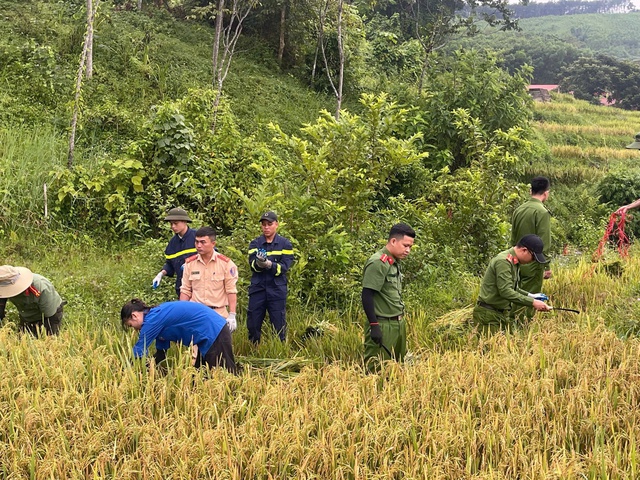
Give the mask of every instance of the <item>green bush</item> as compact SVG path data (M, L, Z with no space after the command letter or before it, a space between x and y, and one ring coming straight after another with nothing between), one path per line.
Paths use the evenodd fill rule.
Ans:
M597 192L600 202L607 205L611 212L621 206L626 205L640 198L640 169L629 169L627 170L613 172L604 177L599 183L597 187ZM627 221L628 231L636 237L640 235L640 218L636 215L632 215Z

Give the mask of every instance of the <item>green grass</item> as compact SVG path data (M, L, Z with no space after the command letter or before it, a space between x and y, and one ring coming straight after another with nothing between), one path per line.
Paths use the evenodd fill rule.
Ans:
M0 130L0 225L10 225L16 228L21 226L40 227L45 226L47 222L44 216L44 185L50 182L50 171L56 167L65 164L68 147L64 137L45 127L38 127L30 129L9 127ZM54 199L50 199L52 205Z

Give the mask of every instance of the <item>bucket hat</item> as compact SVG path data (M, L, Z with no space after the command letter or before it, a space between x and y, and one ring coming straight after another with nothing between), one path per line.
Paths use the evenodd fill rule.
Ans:
M0 266L0 298L11 298L23 292L30 286L33 280L33 273L28 268L22 267L16 267L8 265Z

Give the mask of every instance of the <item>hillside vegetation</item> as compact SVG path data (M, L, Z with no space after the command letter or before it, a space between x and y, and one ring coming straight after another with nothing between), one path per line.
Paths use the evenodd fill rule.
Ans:
M26 266L50 279L67 302L61 335L36 339L16 332L17 312L11 307L0 333L0 475L4 478L368 478L594 478L637 478L640 437L638 376L640 268L637 245L624 259L609 244L599 262L591 260L611 210L640 196L639 151L624 149L639 129L639 113L589 104L566 95L554 95L550 103L532 103L526 91L531 71L505 72L496 57L475 51L435 52L421 92L403 75L384 77L374 61L336 121L333 99L276 67L272 52L257 38L245 38L230 72L215 132L211 128L214 91L209 86L211 27L198 21L175 18L145 2L145 13L106 8L98 20L95 81L87 83L83 94L80 141L74 166L67 168L68 126L83 23L81 4L0 1L7 20L0 25L0 46L7 54L0 68L2 117L0 132L0 253L3 263ZM170 232L162 217L176 204L190 210L196 226L211 224L219 231L218 248L240 266L238 328L233 337L234 350L244 370L237 378L222 371L194 372L185 349L170 349L168 376L130 357L135 334L120 330L119 309L133 296L154 304L174 298L171 281L151 289ZM552 306L579 309L580 314L557 311L541 315L522 330L481 338L466 325L487 260L507 246L511 210L528 195L527 183L533 175L548 175L552 181L553 278L544 284ZM363 311L360 302L361 267L395 221L408 221L418 231L415 247L403 266L410 355L404 364L387 363L379 374L367 375L362 368ZM257 219L268 208L279 212L282 233L293 240L297 259L290 276L287 341L282 344L268 328L258 348L249 343L245 321L249 269L246 263L248 241L259 234ZM309 326L319 329L318 337L302 338Z
M520 26L525 37L550 37L560 39L580 49L588 50L594 53L602 53L622 59L640 61L640 39L633 33L640 19L640 12L629 12L631 13L593 14L555 16L521 19Z
M483 30L482 34L471 39L462 38L452 43L454 48L461 46L468 48L489 49L500 53L503 64L511 70L526 64L533 67L533 84L561 84L568 75L567 69L583 57L589 59L595 64L600 66L601 70L596 74L592 72L580 72L586 82L592 82L604 90L611 89L607 82L607 71L602 56L637 67L640 57L640 41L635 33L636 26L640 20L640 11L621 14L591 14L552 16L519 19L519 31L504 31L488 28ZM578 87L574 86L563 91L577 91ZM632 82L636 92L639 86L631 79L626 79Z

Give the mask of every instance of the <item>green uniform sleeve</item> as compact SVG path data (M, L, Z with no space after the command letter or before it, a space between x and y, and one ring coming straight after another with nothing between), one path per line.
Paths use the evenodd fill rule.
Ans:
M517 224L518 220L518 210L516 209L513 214L512 216L511 223L512 226L511 231L511 237L509 246L511 247L515 246L520 239L518 237L517 239L518 233L518 229Z
M383 289L387 272L387 269L385 263L381 261L369 260L365 266L363 277L363 288L367 288L379 292Z
M496 272L496 286L501 297L509 301L509 302L527 306L533 306L533 299L524 294L519 292L514 288L513 283L514 282L511 263L506 260L497 262L495 270Z
M544 246L543 252L546 257L550 249L551 243L551 216L548 211L545 210L544 212L540 212L537 219L537 228L538 236L542 239ZM550 264L546 263L544 267L546 271L550 269Z
M40 291L39 304L40 310L45 317L50 317L54 315L61 303L61 299L52 284L44 278L40 285Z

